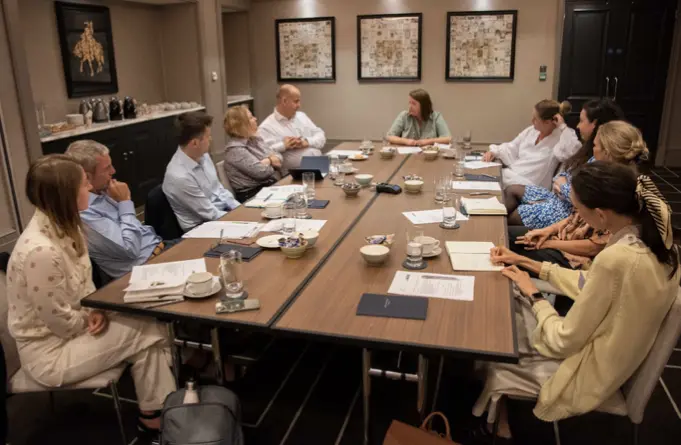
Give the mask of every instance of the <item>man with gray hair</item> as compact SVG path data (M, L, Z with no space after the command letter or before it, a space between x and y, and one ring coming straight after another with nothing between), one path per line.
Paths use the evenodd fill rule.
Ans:
M131 271L133 266L145 263L149 258L158 254L174 241L164 243L151 226L143 225L137 218L128 185L112 178L116 171L114 167L107 147L93 140L79 140L70 144L66 153L82 166L85 171L91 186L88 209L80 213L86 228L89 253L91 257L104 273L112 278L118 278Z

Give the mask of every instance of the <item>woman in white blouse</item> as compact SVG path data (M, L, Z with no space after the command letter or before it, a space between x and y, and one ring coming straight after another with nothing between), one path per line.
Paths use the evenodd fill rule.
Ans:
M82 167L65 155L49 155L37 160L30 168L27 176L26 189L29 200L36 208L35 214L15 245L8 267L7 284L9 329L17 344L22 366L38 383L48 387L58 387L83 381L124 362L130 364L140 410L139 429L152 433L160 428L160 410L167 395L176 388L171 368L169 345L162 326L154 322L81 307L81 299L96 290L92 282L92 270L79 212L87 208L90 186Z
M551 180L558 165L573 156L580 149L581 144L575 132L564 123L563 116L571 110L571 105L567 102L559 103L553 100L543 100L535 105L532 118L532 125L521 132L513 141L497 145L490 145L490 150L484 155L483 160L488 162L498 160L507 168L502 169L503 187L517 184L522 185L537 185L548 189L551 185Z

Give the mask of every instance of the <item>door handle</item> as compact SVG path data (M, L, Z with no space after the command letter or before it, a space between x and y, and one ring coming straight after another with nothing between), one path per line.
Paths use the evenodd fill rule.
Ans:
M617 96L618 84L618 76L614 77L615 83L614 91L613 100L616 100Z
M606 76L605 78L607 83L606 86L606 92L605 96L608 97L610 97L609 96L610 78Z

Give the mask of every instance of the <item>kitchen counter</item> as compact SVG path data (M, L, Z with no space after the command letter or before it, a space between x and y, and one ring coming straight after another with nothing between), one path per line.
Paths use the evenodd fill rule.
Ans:
M83 135L104 130L112 129L116 128L154 120L182 114L187 112L203 110L206 107L201 106L187 109L160 112L143 116L133 119L128 119L98 123L93 123L91 127L81 126L75 129L61 132L44 137L40 139L42 143L49 142L71 137Z

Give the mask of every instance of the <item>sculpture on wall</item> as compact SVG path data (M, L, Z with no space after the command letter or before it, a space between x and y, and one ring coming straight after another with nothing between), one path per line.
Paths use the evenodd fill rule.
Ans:
M90 69L90 76L94 78L95 72L93 66L93 62L97 63L97 73L103 72L104 62L103 46L94 38L94 31L93 22L90 21L85 23L85 29L80 39L73 49L73 55L79 59L80 59L80 72L83 73L84 69L84 63L87 62Z

